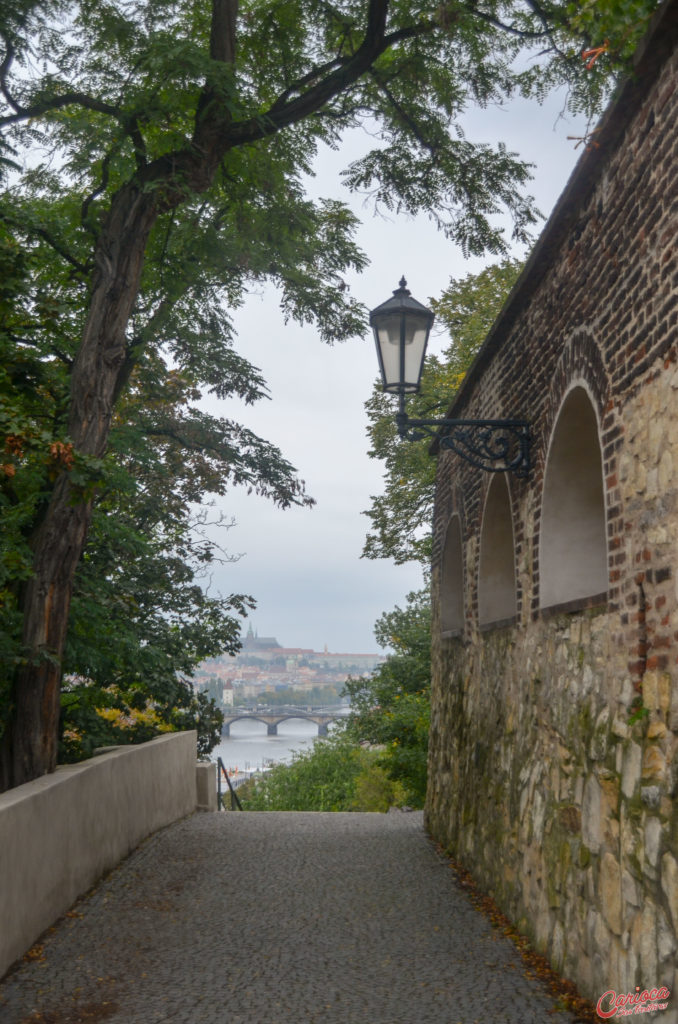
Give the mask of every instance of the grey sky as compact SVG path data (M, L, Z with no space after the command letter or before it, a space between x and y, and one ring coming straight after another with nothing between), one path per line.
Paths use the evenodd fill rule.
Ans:
M234 488L219 505L237 524L220 539L232 553L244 553L240 561L215 570L212 585L223 593L247 592L256 598L258 607L249 620L260 634L274 634L287 646L357 652L377 650L372 631L377 616L404 601L407 592L421 586L421 572L416 566L397 567L388 562L359 559L369 521L360 513L370 505L370 496L382 491L382 466L367 456L365 405L378 370L371 336L332 347L322 344L313 328L283 323L274 289L251 295L235 318L238 350L263 371L273 399L248 408L233 400L210 405L215 412L236 419L278 446L296 467L318 505L313 509L278 510L269 502ZM353 295L371 308L388 298L403 273L414 296L422 302L440 294L451 278L480 270L493 258L464 260L460 251L437 232L429 218L375 217L371 208L340 185L339 172L357 152L362 140L355 132L340 152L325 152L317 162L316 194L343 198L363 220L358 239L371 262L366 271L347 279ZM564 186L581 150L566 136L583 134L584 124L559 118L563 99L553 98L545 107L519 102L509 108L481 111L467 119L467 136L476 141L503 142L536 165L530 190L547 217ZM447 341L433 336L429 349L439 351Z

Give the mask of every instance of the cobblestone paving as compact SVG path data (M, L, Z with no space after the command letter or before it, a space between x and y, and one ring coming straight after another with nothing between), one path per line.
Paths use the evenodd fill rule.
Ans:
M228 813L195 815L153 836L71 911L43 941L43 949L14 969L0 986L1 1024L161 1024L491 1024L574 1024L574 1016L555 1011L540 984L525 977L522 964L510 943L479 914L455 883L453 872L423 832L421 814Z

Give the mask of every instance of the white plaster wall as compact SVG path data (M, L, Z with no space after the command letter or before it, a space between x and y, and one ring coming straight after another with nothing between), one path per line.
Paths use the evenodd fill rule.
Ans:
M111 870L149 834L193 812L196 807L196 732L190 731L165 735L142 745L119 748L80 764L60 767L55 772L0 795L0 976L36 939L106 872Z

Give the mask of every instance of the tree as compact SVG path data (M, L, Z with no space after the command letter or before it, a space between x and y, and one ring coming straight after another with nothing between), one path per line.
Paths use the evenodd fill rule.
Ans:
M371 445L369 456L384 462L384 493L372 497L371 507L364 513L371 521L362 556L370 558L392 557L398 565L413 559L428 567L431 551L431 524L433 508L436 464L429 454L430 440L400 442L395 423L396 400L376 385L366 406L370 423L368 429ZM441 329L450 335L452 340L440 357L429 355L426 360L419 394L408 399L408 413L415 418L444 417L453 397L498 314L522 267L522 261L505 258L477 273L452 281L440 298L429 300Z
M30 552L30 569L12 595L12 613L21 628L22 656L11 681L11 713L0 757L3 789L55 768L60 682L73 583L91 522L99 465L106 455L115 410L136 369L163 351L184 366L207 360L221 367L225 353L218 330L202 340L191 327L194 314L206 321L217 303L237 304L248 282L267 276L279 283L285 313L317 322L323 337L336 340L358 330L360 312L341 289L337 275L364 262L351 245L349 215L337 202L308 203L300 179L320 141L336 145L343 129L367 120L381 131L380 145L346 171L350 186L372 189L376 201L411 213L426 208L445 232L468 252L501 251L503 243L490 218L502 205L512 215L515 236L523 239L535 215L521 192L529 171L513 153L468 142L454 123L468 102L487 103L517 90L538 95L556 81L570 81L575 105L598 99L606 81L605 68L636 31L635 26L611 35L605 53L584 75L577 33L597 31L628 5L616 0L583 21L569 2L454 0L444 5L376 0L256 2L229 0L122 3L96 0L21 0L1 12L0 124L7 132L2 164L21 158L2 208L6 221L42 272L28 303L30 313L51 327L52 352L44 371L57 365L68 381L68 399L57 410L41 458L51 460L47 478L32 465L27 475L39 492L32 521L23 524L21 539ZM40 451L38 412L24 432L5 435L22 454L30 442ZM526 48L547 53L541 61L519 71L514 58ZM11 508L25 466L21 463L7 501ZM34 343L22 333L13 340L20 354ZM632 16L648 14L655 3L632 4Z
M344 690L351 702L351 714L347 723L347 736L360 744L366 742L383 748L378 763L386 772L389 778L401 786L409 803L417 807L423 807L426 792L428 739L430 716L431 639L430 633L431 615L428 591L408 594L407 604L381 616L375 627L375 635L380 645L393 650L384 663L368 677L348 680Z
M223 494L231 481L246 483L284 505L294 501L310 502L289 466L274 447L232 423L210 417L190 406L201 378L194 368L166 371L157 356L139 365L117 409L106 457L97 466L97 483L89 545L76 573L62 668L67 676L60 721L61 759L88 755L95 746L147 738L181 720L186 728L196 724L203 749L213 731L213 714L184 682L204 657L239 650L239 617L253 606L243 595L209 598L198 581L218 555L200 528L207 511L195 512L195 504L207 493ZM49 327L43 327L33 310L39 309L40 263L35 255L30 261L8 237L0 253L13 293L12 316L4 316L5 333L1 334L4 432L8 439L0 485L4 526L0 547L0 611L4 620L0 696L7 704L7 668L20 663L21 653L16 607L21 578L30 574L30 550L24 535L40 513L42 494L60 462L76 463L72 447L59 440L54 424L67 399L67 376L53 351L57 347ZM226 350L221 361L220 393L236 392L251 402L265 393L262 379ZM19 326L32 345L19 350L12 335ZM91 486L86 469L79 465L81 487ZM29 268L38 286L28 285Z
M241 792L244 809L264 811L347 811L352 809L357 779L364 773L372 759L369 754L340 733L317 742L310 750L295 753L291 764L278 764L269 771L245 784Z

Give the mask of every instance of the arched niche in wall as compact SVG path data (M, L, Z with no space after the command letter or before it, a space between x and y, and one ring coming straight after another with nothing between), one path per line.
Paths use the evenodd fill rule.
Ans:
M576 386L568 394L561 408L552 437L545 472L539 547L540 607L546 608L604 595L608 588L606 518L601 449L597 417L589 395L583 386Z
M441 633L446 634L458 634L462 632L464 620L464 583L461 523L458 515L452 515L447 528L442 559L440 593L440 615Z
M485 505L481 531L478 588L478 613L480 626L486 626L515 617L517 610L516 591L515 555L512 517L510 496L505 474L496 474L491 481Z

